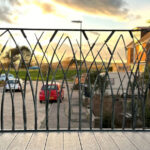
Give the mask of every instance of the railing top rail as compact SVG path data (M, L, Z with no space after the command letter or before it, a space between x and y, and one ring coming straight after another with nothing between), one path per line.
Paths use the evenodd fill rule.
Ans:
M140 31L150 31L150 29L66 29L68 28L64 29L52 28L0 28L0 30L40 30L44 31L42 30L49 31L55 31L53 30L62 31L102 31L100 32L104 31L106 32L109 31L120 31L120 32L122 31L126 32L133 31L131 32Z

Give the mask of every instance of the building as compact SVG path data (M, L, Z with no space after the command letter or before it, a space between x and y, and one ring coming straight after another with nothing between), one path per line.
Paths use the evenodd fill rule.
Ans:
M143 72L145 67L146 61L150 62L149 61L150 57L149 55L150 45L150 27L139 27L136 29L140 29L141 31L139 37L136 37L139 39L139 43L136 39L128 44L127 47L128 54L127 61L127 65L129 65L131 69L133 65L136 59L138 63L140 60L140 64L139 68L140 72ZM142 54L144 47L146 50L147 51L143 53L143 56Z
M128 75L126 72L110 72L108 73L109 77L109 79L107 75L108 86L106 87L105 94L108 95L112 95L111 87L113 91L114 96L115 95L122 95L128 93L128 95L132 95L131 92L130 87L127 92L127 88L130 84L131 83L134 81L134 77L132 73L132 76L130 71L129 73L128 71ZM105 74L106 73L101 73L100 76L104 76ZM135 94L137 94L137 89L134 90ZM131 77L130 81L128 76L129 74L129 76L131 75Z

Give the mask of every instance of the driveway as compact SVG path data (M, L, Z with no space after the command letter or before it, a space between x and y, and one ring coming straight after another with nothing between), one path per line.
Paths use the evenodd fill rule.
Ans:
M23 102L21 92L14 92L14 96L15 116L15 129L24 129L23 114ZM34 129L34 107L32 94L30 85L29 83L25 86L27 86L25 104L26 108L27 126L28 131L29 129ZM4 129L12 129L12 102L10 92L5 92L4 95L3 117L4 119L3 124L4 122ZM60 128L68 128L68 115L69 105L67 91L68 93L66 86L64 85L65 86L64 90L65 94L65 97L61 104L60 102L59 114L59 118ZM74 91L73 94L71 101L71 128L78 128L79 124L79 104L78 91ZM40 80L38 84L37 101L36 99L37 105L37 117L38 129L45 129L45 104L47 103L39 103L39 100L38 95L40 90L42 86L42 82ZM57 115L58 117L57 110L57 103L49 103L49 117L48 115L49 123L49 129L52 129L57 128ZM88 125L86 111L84 107L82 107L82 121L83 119L82 127L87 129ZM3 92L3 88L1 86L0 89L0 113L2 108L1 105ZM36 81L33 81L33 85L34 91L35 93ZM69 83L69 88L71 91L72 87L72 83ZM0 115L0 119L1 119L1 115Z

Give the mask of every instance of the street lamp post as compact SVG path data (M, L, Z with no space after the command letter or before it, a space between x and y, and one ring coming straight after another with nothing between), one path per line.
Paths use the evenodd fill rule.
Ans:
M71 22L75 23L79 23L80 25L80 74L81 72L81 57L82 43L82 31L81 33L82 27L82 22L83 21L75 20Z
M80 68L78 81L79 85L79 130L81 130L81 120L82 106L82 102L81 89L81 66L82 68L81 63L81 58L82 44L82 30L81 32L82 28L82 21L78 20L74 20L74 21L71 22L74 23L80 23Z

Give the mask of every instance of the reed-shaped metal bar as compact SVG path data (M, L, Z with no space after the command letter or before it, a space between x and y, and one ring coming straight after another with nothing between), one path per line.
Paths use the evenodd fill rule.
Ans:
M111 101L112 105L111 117L111 130L116 130L115 125L117 117L115 116L117 103L116 98L123 100L122 126L122 130L125 130L126 126L126 115L128 111L127 100L131 100L132 130L136 130L138 122L139 109L141 109L141 114L142 129L146 129L146 110L147 97L150 83L150 73L148 61L148 57L150 49L146 48L141 42L133 33L135 31L144 31L142 30L90 30L84 29L80 30L68 29L37 29L32 31L42 31L38 37L36 33L34 33L35 44L33 46L29 35L26 31L31 31L32 29L18 28L14 29L10 28L0 28L2 31L0 34L0 38L7 34L10 36L3 44L0 53L0 58L5 52L11 39L19 52L19 56L21 59L18 64L18 68L17 70L11 56L9 65L6 68L4 64L0 59L0 74L4 73L10 90L8 94L11 101L11 117L12 125L11 130L16 131L15 104L15 93L10 85L8 76L12 69L15 75L14 75L21 89L22 106L23 126L24 131L28 130L27 124L28 118L26 102L27 98L27 81L29 81L33 103L32 105L34 114L34 130L38 132L39 127L38 120L38 89L40 81L44 87L45 99L45 120L44 118L46 131L54 130L49 125L49 117L51 117L49 112L50 108L49 102L51 95L51 88L49 89L49 84L56 84L57 78L57 73L61 72L63 76L61 79L61 83L60 90L56 89L57 100L56 113L57 124L56 125L56 130L61 130L61 116L60 112L62 99L61 94L63 90L64 86L66 86L66 92L65 97L67 101L68 110L67 118L68 122L66 128L67 130L71 130L72 120L71 121L73 108L72 101L74 97L74 88L70 89L70 85L74 87L78 79L78 93L76 97L79 114L78 115L78 130L84 130L83 125L83 107L84 89L85 85L88 86L89 98L89 107L88 119L89 131L93 130L93 116L95 100L95 94L101 95L98 97L99 103L99 130L104 129L104 106L107 83L108 82ZM124 69L124 76L119 72L119 68L115 59L115 53L119 47L120 41L124 43L121 46L125 53L126 57L130 57L127 54L127 49L125 37L121 34L117 35L116 33L121 31L128 33L132 40L133 54L134 59L131 69L127 68L127 65L120 53L117 53ZM21 32L21 35L24 39L31 53L28 63L26 63L23 53L19 45L15 34L13 34L13 30ZM72 62L71 60L64 68L63 61L67 54L68 46L74 64L73 66L75 71L74 80L71 84L68 81L68 74L71 68ZM4 107L6 97L7 98L5 85L0 89L3 89L1 96L1 120L1 131L5 131L5 112ZM113 61L117 71L118 85L116 92L111 83L111 78L109 69ZM99 39L100 34L95 38L93 43L89 42L91 37L88 37L86 32L93 32L97 31L99 32L103 31L103 34L108 33L108 35L102 44L97 42L104 39ZM29 68L32 64L33 58L38 68L35 85L34 84ZM72 39L68 34L64 39L64 32L69 32L79 32L83 39L80 38L80 43L76 40L75 44ZM21 84L20 79L20 72L22 68L21 63L24 65L24 69L26 72L24 78L24 85ZM140 65L144 55L146 55L145 68L143 74L140 73ZM53 32L51 36L46 36L48 43L43 46L41 41L46 39L43 35L47 31ZM45 77L41 69L44 62L45 61L48 66L46 75ZM40 47L41 55L42 53L41 59L38 59L36 52ZM87 73L83 84L81 80L82 73ZM106 56L108 60L105 60L102 53L107 50L108 55ZM93 72L96 72L96 76L93 83L91 76ZM138 44L142 48L142 52L138 52L136 49ZM60 48L62 50L64 45L66 46L60 57L59 52ZM116 35L116 41L113 41L113 48L110 44L115 35ZM83 42L86 46L86 54L82 47ZM102 85L101 81L101 72L104 76ZM55 58L57 59L57 65L53 66ZM77 51L79 51L80 61L78 59ZM48 58L47 54L51 54L51 59ZM90 57L92 61L88 62L88 57ZM128 94L131 94L131 99L128 98ZM145 73L148 77L147 81L145 78ZM119 97L121 92L124 97ZM95 48L98 48L97 52L95 54ZM123 84L127 81L127 85ZM63 31L62 35L59 34Z

